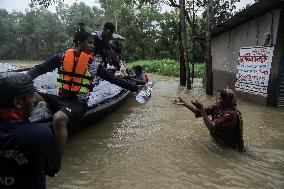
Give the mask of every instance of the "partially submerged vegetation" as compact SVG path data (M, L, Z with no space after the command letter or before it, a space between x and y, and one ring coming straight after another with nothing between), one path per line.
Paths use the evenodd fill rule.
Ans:
M167 59L163 59L161 60L143 60L132 62L128 64L131 68L132 67L135 65L141 65L145 71L145 72L150 73L155 73L161 75L172 76L179 77L180 70L180 66L178 61ZM203 77L204 69L204 64L199 63L194 65L194 70L195 74L194 75L195 78L199 78ZM191 66L190 64L190 70L191 68L192 64Z

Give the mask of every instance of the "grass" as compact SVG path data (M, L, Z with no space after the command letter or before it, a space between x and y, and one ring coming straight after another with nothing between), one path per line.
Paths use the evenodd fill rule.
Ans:
M180 69L180 67L179 62L172 60L168 59L164 59L162 60L143 60L132 62L128 64L131 68L132 67L136 65L141 65L146 73L153 73L161 75L179 77ZM202 64L198 63L200 64L195 64L195 78L202 78L203 76L204 68L204 64ZM190 65L190 69L192 66L193 65Z

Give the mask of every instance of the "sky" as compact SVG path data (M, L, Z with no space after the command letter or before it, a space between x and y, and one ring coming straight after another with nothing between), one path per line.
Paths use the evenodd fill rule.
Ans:
M28 9L30 4L31 0L0 0L0 8L3 8L9 11L10 13L13 10L24 12L25 12L25 9ZM81 1L90 6L94 6L96 4L95 1L96 0L64 0L64 3L70 5L71 5L75 2L80 3L78 2L82 2ZM55 5L51 5L48 9L53 12L55 12Z
M2 8L7 10L10 12L13 10L24 12L26 11L24 10L29 8L29 6L30 0L0 0L0 8ZM75 2L81 2L81 1L90 6L94 6L96 4L95 1L96 0L66 0L63 2L69 5L73 4ZM254 0L240 0L240 2L236 4L237 8L238 9L236 10L241 9L247 5L248 4L254 2ZM53 5L48 8L48 9L53 12L55 12L55 5ZM166 7L165 9L167 9Z

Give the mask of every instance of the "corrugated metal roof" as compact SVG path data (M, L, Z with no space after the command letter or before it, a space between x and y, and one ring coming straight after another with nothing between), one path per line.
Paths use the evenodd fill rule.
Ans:
M261 15L273 9L282 7L283 9L284 5L284 0L261 0L255 3L243 10L235 14L233 17L226 21L218 25L214 28L212 34L214 38L214 36L222 33L225 32L230 29L240 25Z

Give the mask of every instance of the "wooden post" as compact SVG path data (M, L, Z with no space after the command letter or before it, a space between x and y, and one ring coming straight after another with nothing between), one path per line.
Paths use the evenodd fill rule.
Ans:
M195 9L194 11L195 7L195 1L193 0L192 3L193 4L192 11L193 14L192 19L192 27L191 25L192 31L192 38L191 36L192 44L192 51L191 49L192 57L192 78L191 82L193 83L195 73L194 72L195 56Z
M185 61L183 56L184 52L184 50L182 46L181 28L180 26L179 37L179 44L180 60L180 85L182 86L186 86L186 74ZM181 24L181 21L180 22Z
M184 70L182 70L182 74L181 75L186 77L183 77L183 81L185 81L186 81L187 89L191 89L190 73L188 61L187 55L186 40L186 33L185 16L185 0L179 0L180 16L180 29L181 47L181 55L180 60L182 60L181 63L183 62L183 66ZM182 83L185 84L184 82Z
M206 50L205 59L206 63L205 70L205 84L206 94L211 95L213 94L213 79L212 64L211 45L212 26L213 6L213 0L208 0L207 5L207 21L206 40Z

